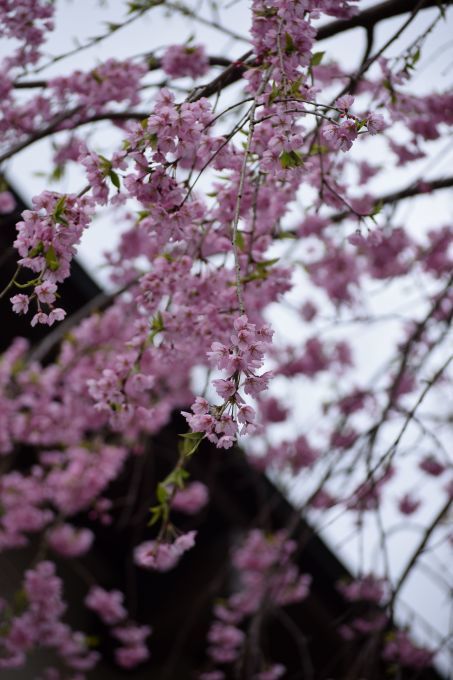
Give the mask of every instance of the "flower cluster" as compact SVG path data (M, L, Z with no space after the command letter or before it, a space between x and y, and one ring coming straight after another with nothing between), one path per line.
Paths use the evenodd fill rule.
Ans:
M208 503L209 497L209 491L204 483L196 481L186 485L184 489L177 490L172 500L171 505L174 510L190 515L197 514Z
M9 57L8 61L10 66L23 66L36 63L40 56L40 48L45 40L45 34L53 29L54 25L52 18L54 13L54 4L45 0L0 0L0 21L2 28L2 36L19 40L22 44L15 54Z
M115 658L119 666L127 669L132 668L148 659L149 655L148 647L145 643L146 638L151 634L151 628L147 626L128 625L123 627L117 627L113 629L113 635L122 643L120 647L115 650Z
M132 105L138 104L140 98L138 92L141 80L148 70L146 64L127 60L121 61L112 58L88 72L77 71L66 77L60 76L51 80L49 85L57 99L64 104L70 101L86 110L98 112L110 102L122 102Z
M165 162L171 158L171 160L178 159L180 163L185 159L185 167L191 167L197 152L197 148L208 134L206 128L212 123L213 115L210 102L206 99L202 98L195 102L185 102L179 105L175 105L175 97L168 89L164 88L157 95L153 113L147 120L146 132L155 150L153 160L157 162Z
M228 346L219 342L214 342L208 355L212 364L217 368L223 371L226 377L212 381L218 395L225 401L219 406L211 406L206 399L198 397L192 406L192 413L182 412L193 432L201 432L219 448L231 448L238 434L247 434L255 432L255 410L246 402L240 391L255 397L267 388L271 373L267 372L260 374L255 373L263 366L264 354L271 341L273 332L265 325L257 329L255 324L249 323L247 316L243 315L234 320L234 332L230 338L232 344Z
M62 582L55 572L55 565L51 562L45 561L39 563L36 567L25 572L23 589L25 605L21 613L14 614L6 627L6 634L0 637L0 646L2 653L0 659L0 668L15 668L24 664L26 655L36 647L47 648L54 651L68 668L79 671L90 670L98 662L99 654L88 649L84 635L74 631L60 620L66 608L62 598Z
M65 316L64 309L53 307L57 297L57 283L64 281L70 274L70 264L83 232L90 223L93 210L93 200L86 196L79 197L73 194L63 195L46 191L33 199L34 210L27 210L22 213L23 220L16 225L18 234L14 244L21 257L18 264L33 271L37 276L26 285L34 289L31 294L19 294L12 297L13 310L17 313L27 313L30 302L34 301L37 306L37 312L32 320L32 325L39 323L51 325ZM51 309L47 314L42 308L43 304Z
M110 162L106 157L90 152L80 158L81 164L85 167L93 198L96 203L100 205L104 205L108 202L109 194L108 179L118 190L120 187L120 181L116 169L125 169L126 165L124 160L125 152L116 152Z
M415 645L411 640L406 631L396 631L390 635L385 644L383 654L383 658L388 661L410 668L421 669L425 668L431 665L434 656L433 651L423 647Z
M189 76L195 79L206 74L209 68L209 61L204 48L202 45L195 45L189 44L187 45L173 45L166 49L161 60L162 68L167 75L175 78Z
M182 555L193 547L195 543L196 531L191 531L181 535L172 542L161 540L146 541L135 548L134 555L135 563L142 567L163 572L173 569L181 559Z
M115 649L115 658L119 666L128 669L133 668L149 658L149 651L145 641L151 633L151 628L147 626L139 626L131 621L127 621L128 615L123 603L124 597L120 591L115 590L107 591L99 586L93 586L88 593L84 601L87 608L93 610L101 619L105 625L111 627L111 633L113 637L120 641L121 645Z
M78 529L68 524L60 524L47 532L47 540L48 544L55 552L64 557L70 558L79 556L86 553L90 548L94 540L94 536L93 532L85 528Z
M308 595L311 579L308 575L301 575L292 560L297 544L288 538L287 534L283 531L270 535L265 535L261 530L251 530L240 546L233 551L232 562L240 577L240 589L229 597L225 604L217 605L214 612L216 618L208 633L208 654L215 663L226 664L232 663L239 657L245 638L244 632L238 627L246 617L250 616L267 604L282 606L303 600ZM264 674L253 676L255 678L268 677ZM269 677L280 677L279 673ZM277 667L273 667L276 674Z
M118 624L126 618L127 612L123 605L124 596L119 590L107 591L99 586L93 586L88 593L84 601L86 606L97 614L105 624L110 626Z

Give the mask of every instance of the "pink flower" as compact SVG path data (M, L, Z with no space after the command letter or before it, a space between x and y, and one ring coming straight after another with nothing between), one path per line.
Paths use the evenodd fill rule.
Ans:
M351 107L354 101L354 97L351 95L344 95L336 100L335 105L337 108L343 111L348 111Z
M48 281L44 281L43 283L35 287L35 292L38 297L39 301L43 303L51 304L55 301L57 288L56 284L52 283Z
M413 514L421 505L421 501L410 496L410 494L405 494L398 502L398 506L399 510L402 514L409 515Z
M194 530L180 536L172 543L158 542L153 540L145 542L136 547L134 551L134 558L136 565L159 571L168 571L174 568L184 553L194 546L197 532Z
M216 445L219 448L229 449L233 446L235 442L235 438L233 436L227 435L222 435L218 440Z
M152 630L149 626L127 625L128 626L117 627L112 631L114 636L125 645L131 646L143 644L147 637L151 634Z
M371 575L368 575L349 583L339 583L338 588L342 594L347 600L352 602L361 601L365 601L378 604L382 604L386 597L386 583L384 579L378 579Z
M226 400L233 396L236 392L236 386L235 381L231 379L225 380L221 379L217 379L212 381L212 383L216 390L219 396Z
M66 316L66 311L61 308L55 308L50 311L50 312L48 316L48 325L51 326L55 321L59 321L63 320Z
M189 76L195 79L196 78L204 75L209 70L209 60L202 45L171 45L165 52L162 58L162 67L166 74L174 78Z
M367 118L366 124L369 133L374 135L380 132L385 129L386 125L385 126L385 121L382 115L374 113L370 113Z
M177 491L172 501L172 508L178 511L191 515L198 513L208 502L209 498L209 493L206 485L198 481L187 484L186 488Z
M30 323L32 327L36 326L38 323L52 325L50 324L49 323L49 318L47 314L41 311L40 311L36 314L35 314Z
M272 372L268 371L259 376L250 375L245 379L244 386L244 392L252 396L257 396L261 392L268 388L269 381L272 376Z
M435 477L442 475L446 468L443 464L438 461L433 455L429 455L422 460L419 465L419 468L429 475Z
M129 647L121 647L115 650L115 659L118 665L127 669L132 668L145 661L149 658L149 653L148 648L144 645L136 645Z
M254 675L254 680L279 680L279 678L283 677L285 673L286 669L282 664L274 664L268 669L259 673L255 677Z
M7 214L12 212L16 206L16 202L14 197L12 193L8 191L0 191L0 214Z
M207 355L211 362L214 366L220 369L225 369L229 365L230 353L229 349L221 343L217 342L213 342L211 346L211 351L207 352Z
M84 601L86 606L96 612L103 622L107 625L114 625L126 618L127 612L123 605L124 595L118 590L107 591L98 586L92 586Z
M396 631L391 638L387 639L382 655L385 660L397 663L403 666L415 668L425 668L431 665L434 656L434 652L425 648L416 646L410 639L408 633L404 631Z
M9 299L12 304L12 308L14 312L19 314L23 314L27 313L29 305L30 300L28 296L24 294L18 294Z
M86 553L90 548L94 539L94 534L88 529L78 529L68 524L62 524L50 530L47 535L47 541L50 547L56 552L65 557L75 557Z
M336 150L347 151L351 148L353 143L357 136L357 128L355 122L351 120L345 120L341 124L331 123L327 124L323 129L323 136L332 148Z

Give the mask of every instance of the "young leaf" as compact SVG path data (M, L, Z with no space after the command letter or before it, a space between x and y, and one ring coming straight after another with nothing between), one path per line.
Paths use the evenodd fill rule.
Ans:
M118 175L115 171L111 170L110 169L109 175L111 182L119 191L121 186L120 179Z
M241 231L237 231L235 239L235 243L236 247L240 249L242 251L244 251L245 245L244 237L242 232Z
M51 244L45 254L45 259L47 266L52 272L56 271L59 267L59 262L54 246Z
M285 36L285 46L284 50L287 55L291 54L295 51L295 47L294 42L292 36L288 33L286 31Z
M314 52L311 58L310 65L312 66L316 66L320 64L321 63L325 53L325 51Z
M157 499L160 504L164 504L167 502L169 495L168 491L164 484L160 483L159 483L157 487L156 494Z
M303 163L302 155L296 151L293 150L289 151L283 151L280 155L280 159L281 165L283 169L287 169L297 167L302 165Z

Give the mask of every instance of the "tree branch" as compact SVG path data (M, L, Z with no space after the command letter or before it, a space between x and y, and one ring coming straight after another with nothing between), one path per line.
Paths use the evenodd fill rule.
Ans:
M362 27L369 30L373 28L382 21L414 10L414 0L387 0L361 12L355 16L344 20L337 20L320 27L317 36L318 41L326 39L338 34L352 29L358 27ZM439 0L427 0L424 4L423 9L434 7L439 7ZM448 5L453 4L453 0L446 0L441 4Z
M396 203L407 198L429 194L434 191L440 190L453 187L453 176L444 178L421 183L413 183L404 189L386 194L376 198L376 204L387 205ZM347 218L351 213L351 211L342 211L329 217L330 221L337 223ZM363 218L368 217L364 213Z

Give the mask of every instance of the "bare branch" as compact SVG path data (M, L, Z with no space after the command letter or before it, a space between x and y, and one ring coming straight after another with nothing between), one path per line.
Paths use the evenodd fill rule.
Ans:
M343 32L359 27L371 29L384 20L414 11L414 0L387 0L363 11L349 19L341 20L337 20L320 27L317 36L318 41L326 39ZM428 0L423 4L423 9L439 6L439 0ZM442 4L447 5L451 5L453 0L446 0Z

